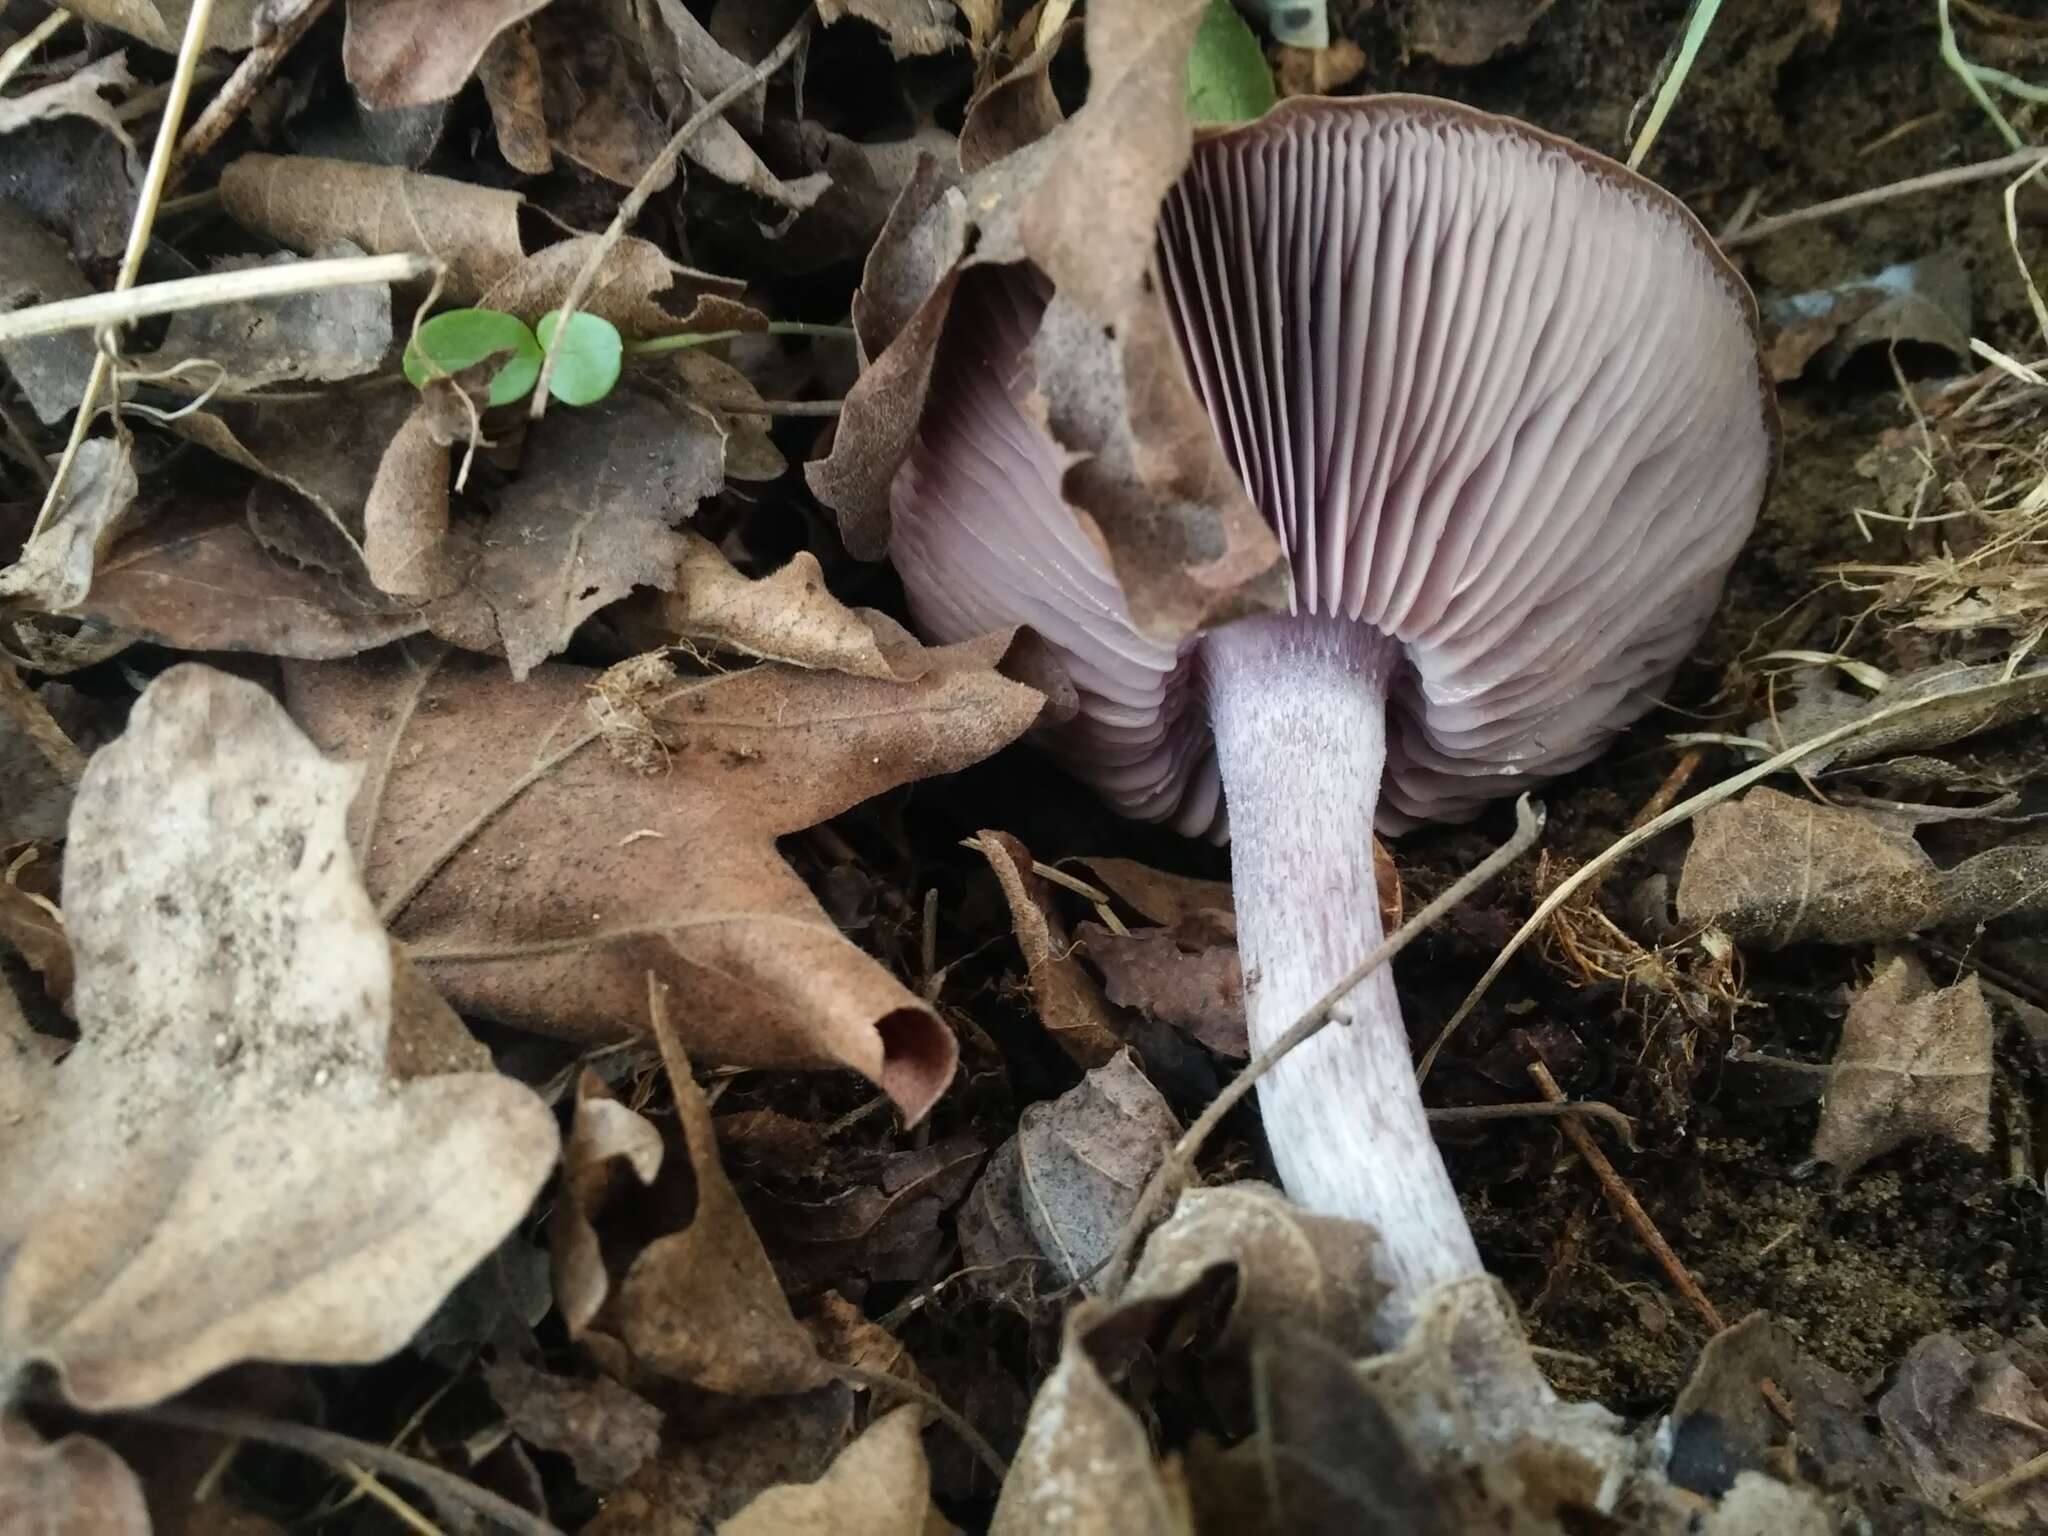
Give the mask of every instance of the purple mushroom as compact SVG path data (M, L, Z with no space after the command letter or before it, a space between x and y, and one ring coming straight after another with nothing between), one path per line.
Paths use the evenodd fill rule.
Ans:
M1060 498L1061 456L1033 418L1031 343L1047 298L1028 267L978 268L962 276L917 440L893 483L891 552L921 626L945 640L1027 623L1064 661L1080 706L1046 745L1125 813L1230 841L1253 1048L1267 1044L1382 939L1371 834L1473 815L1490 799L1583 764L1652 703L1715 609L1723 576L1751 527L1773 470L1778 429L1747 288L1680 202L1611 161L1527 126L1423 97L1287 102L1260 122L1202 136L1161 217L1155 269L1190 375L1228 458L1281 542L1292 573L1291 611L1226 624L1175 646L1135 627L1108 557ZM1396 1329L1430 1288L1481 1272L1475 1245L1426 1123L1392 979L1385 968L1364 982L1335 1026L1283 1061L1259 1086L1267 1135L1284 1185L1303 1205L1374 1224Z

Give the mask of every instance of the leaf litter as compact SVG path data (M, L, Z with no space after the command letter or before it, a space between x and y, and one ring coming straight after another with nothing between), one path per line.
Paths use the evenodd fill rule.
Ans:
M1462 1108L1522 1113L1529 1050L1651 1132L1650 1160L1617 1158L1725 1302L1776 1309L1716 1334L1658 1430L1693 1344L1654 1293L1664 1283L1536 1121L1446 1132L1484 1242L1565 1381L1587 1361L1653 1444L1507 1370L1469 1304L1447 1304L1392 1353L1374 1337L1369 1230L1300 1211L1268 1185L1250 1118L1233 1117L1119 1285L1102 1272L1180 1134L1246 1053L1232 902L1215 858L1103 824L1037 767L979 766L1072 696L1026 635L927 649L878 572L890 483L964 293L1031 269L1052 294L1034 354L1067 499L1151 632L1171 638L1284 600L1267 537L1188 392L1149 273L1155 215L1198 123L1305 90L1420 89L1508 107L1604 147L1673 40L1506 0L1394 7L859 2L801 6L349 0L345 21L216 5L192 111L164 107L187 8L97 0L0 84L0 313L203 273L219 298L165 319L0 342L0 616L23 679L0 726L4 1242L0 1511L33 1506L57 1530L125 1531L194 1484L134 1447L193 1385L266 1414L313 1404L361 1433L349 1487L387 1511L410 1473L450 1531L504 1515L479 1485L518 1490L528 1518L592 1532L1580 1528L1805 1533L1848 1519L2038 1519L2041 1345L1994 1296L2038 1273L2009 1212L2039 1186L2040 1083L1997 1032L2042 997L2038 743L2044 387L2005 331L1984 375L1926 382L1828 501L1856 537L1774 544L1733 590L1744 623L1802 578L1836 581L1777 630L1714 639L1727 690L1684 746L1756 766L1745 796L1716 790L1612 850L1656 752L1618 755L1567 786L1543 868L1432 934L1400 980L1440 1018L1532 906L1545 944L1445 1054L1432 1090ZM1954 350L2002 314L1987 264L1918 243L1754 269L1789 305L1781 360L1830 443L1872 428L1828 409L1903 336ZM1881 1284L1847 1318L1777 1255L1829 1246L1869 1277L1893 1243L1906 1168L1987 1290L1889 1311ZM571 327L604 353L534 422L491 351L437 379L403 361L458 306L544 330L595 259ZM1818 76L1868 55L1859 25L1816 0L1708 83L1690 153L1722 165L1720 97L1792 55ZM435 256L438 280L246 300L238 283L348 251ZM1381 873L1388 928L1475 859L1458 833L1408 842ZM200 1516L267 1530L275 1479L226 1456ZM1732 1213L1712 1182L1722 1147L1782 1149ZM1997 12L1957 6L1973 54L2035 69ZM1717 1082L1787 1078L1818 1113L1744 1112ZM37 710L97 757L80 790L36 740ZM1685 166L1712 223L1760 173ZM169 202L136 195L156 136L185 137ZM1706 1223L1753 1231L1756 1207L1797 1212L1785 1234L1717 1248ZM64 435L105 344L115 348L99 417ZM381 1374L276 1366L268 1396L237 1363L377 1360ZM792 69L755 68L800 14L812 18ZM630 230L596 236L637 181L652 193ZM1660 1173L1709 1181L1697 1218ZM1663 1367L1630 1352L1664 1318ZM1696 816L1690 853L1655 838Z

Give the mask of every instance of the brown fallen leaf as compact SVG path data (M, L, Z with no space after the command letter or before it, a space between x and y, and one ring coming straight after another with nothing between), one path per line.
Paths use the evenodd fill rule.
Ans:
M658 999L653 1011L654 1028L676 1101L677 1118L695 1180L695 1211L684 1230L654 1240L634 1258L597 1322L620 1337L639 1368L710 1391L734 1395L771 1396L811 1390L832 1379L809 1333L796 1321L761 1244L722 1168L708 1103Z
M37 1105L0 1151L0 1240L12 1253L0 1285L0 1355L10 1371L48 1362L75 1404L99 1410L153 1402L230 1363L250 1357L342 1363L379 1359L404 1344L449 1288L523 1216L555 1158L553 1119L530 1090L496 1073L463 1073L390 1084L385 1067L392 989L388 941L363 893L345 842L345 814L360 773L322 758L258 686L189 664L161 674L137 701L124 736L91 759L73 811L62 902L76 961L80 1044L43 1082Z
M835 1383L815 1391L786 1397L730 1400L717 1421L668 1446L644 1465L626 1487L612 1494L578 1536L699 1536L738 1511L762 1491L779 1484L810 1481L823 1475L852 1434L852 1394L844 1384Z
M132 361L138 370L166 370L195 362L211 365L207 379L226 391L245 393L288 382L339 382L372 373L382 366L394 343L390 286L380 283L328 288L271 300L220 303L173 315L160 347ZM212 264L215 274L292 266L303 259L288 252L262 257L229 257ZM323 260L362 256L362 249L343 239L312 253Z
M712 422L692 410L679 411L644 393L620 389L589 408L543 421L529 439L520 474L502 495L467 583L489 608L514 678L523 680L534 667L566 646L579 625L595 611L640 586L672 587L686 548L673 528L722 487L723 438Z
M948 1238L943 1219L965 1196L985 1158L986 1146L973 1137L948 1137L922 1147L871 1155L836 1148L830 1170L840 1191L823 1200L801 1200L760 1192L749 1201L779 1271L792 1290L805 1292L863 1277L884 1283L922 1280L943 1255Z
M1083 1303L1068 1314L1060 1361L1039 1388L990 1525L991 1536L1034 1536L1054 1530L1134 1536L1192 1536L1194 1521L1187 1492L1175 1469L1155 1462L1145 1426L1105 1380L1086 1343L1089 1325L1101 1316L1096 1303Z
M452 379L434 380L385 448L363 506L363 562L365 573L378 590L397 599L422 601L451 594L461 586L464 573L449 556L451 448L476 417L454 409L462 403Z
M82 18L123 31L166 53L177 53L192 8L191 0L84 0L75 11ZM206 29L206 47L238 51L251 47L252 31L261 0L217 0Z
M1878 1401L1878 1414L1887 1436L1927 1501L1941 1511L1953 1509L1955 1499L2014 1470L2041 1453L2048 1431L2048 1394L2040 1375L2021 1370L2009 1353L1995 1350L1979 1355L1951 1334L1932 1334L1910 1349L1894 1383ZM1967 1514L2007 1530L2039 1531L2048 1521L2048 1481L2037 1477L1971 1507Z
M1181 1030L1212 1051L1233 1060L1245 1060L1249 1053L1241 960L1233 932L1218 933L1205 914L1196 914L1172 929L1149 929L1120 933L1094 922L1082 922L1075 931L1079 947L1103 974L1105 991L1111 1003L1135 1010Z
M554 165L544 111L544 90L541 61L529 27L521 24L499 33L484 52L476 71L490 110L500 154L512 168L528 175L545 175Z
M1371 1274L1377 1234L1361 1223L1301 1210L1270 1185L1246 1181L1185 1191L1170 1216L1150 1234L1119 1300L1134 1303L1182 1298L1220 1269L1234 1272L1235 1289L1223 1342L1227 1347L1287 1328L1308 1329L1319 1339L1356 1357L1371 1352L1373 1319L1387 1288Z
M269 551L239 511L217 507L186 522L166 517L117 542L100 563L78 612L171 648L193 651L248 651L309 661L348 657L421 632L428 621L416 606L377 592L367 579L351 580Z
M400 169L305 156L257 154L242 155L222 170L219 187L223 207L236 222L306 254L344 239L373 254L425 251L446 263L443 298L458 303L476 301L485 290L515 269L525 257L518 226L521 194Z
M852 310L865 368L846 398L829 456L806 467L812 489L840 515L842 537L856 557L881 558L889 544L888 490L912 443L956 297L982 280L1025 281L1034 268L1054 289L1031 349L1047 430L1068 455L1060 489L1089 537L1107 550L1138 628L1163 640L1285 601L1277 544L1226 461L1188 380L1152 272L1159 207L1192 152L1184 67L1208 0L1099 0L1089 8L1085 38L1091 80L1087 104L1038 143L990 164L957 190L933 169L921 170L899 201L868 260ZM1017 268L994 277L981 268Z
M1115 1058L1124 1046L1113 1014L1092 977L1074 956L1072 944L1050 910L1042 882L1034 875L1031 855L1019 841L1005 833L983 830L970 844L988 860L1010 909L1013 927L1027 964L1030 990L1042 1025L1072 1060L1085 1068L1099 1067Z
M1532 28L1553 6L1556 0L1417 0L1406 11L1399 31L1404 52L1419 54L1454 68L1473 68L1526 43Z
M50 998L67 1009L75 980L75 971L59 908L59 861L54 847L45 842L0 848L0 937L38 973Z
M1993 1028L1980 982L1973 973L1950 987L1936 988L1921 962L1903 951L1881 959L1874 978L1852 996L1832 1065L1812 1154L1845 1178L1866 1162L1914 1138L1937 1135L1979 1152L1989 1150Z
M621 1485L658 1449L664 1414L643 1398L609 1378L578 1379L550 1374L510 1359L484 1367L483 1379L513 1432L532 1446L568 1456L579 1480L601 1495Z
M614 741L638 757L623 762L590 712L594 673L550 664L515 685L498 664L422 647L335 665L287 667L290 707L331 751L379 765L353 823L369 885L416 960L458 1009L579 1040L617 1039L645 1029L645 975L651 968L675 989L687 1048L704 1063L790 1068L850 1067L880 1085L915 1122L949 1082L958 1046L928 1006L842 936L774 850L774 841L906 781L967 766L1017 737L1036 715L1038 696L994 671L995 645L934 649L930 671L907 685L769 666L713 679L680 680L657 662L640 687L613 687L604 702Z
M652 1185L662 1168L666 1149L656 1126L614 1097L601 1078L587 1068L579 1074L569 1133L563 1149L563 1174L558 1198L550 1216L549 1237L552 1282L556 1300L571 1340L582 1339L613 1289L595 1224L630 1175L642 1186Z
M875 1374L891 1376L931 1392L931 1385L906 1347L895 1336L863 1314L857 1306L830 1289L822 1294L803 1321L815 1340L821 1356L831 1362Z
M640 339L683 332L761 329L767 318L738 300L743 284L673 262L653 243L627 235L603 253L589 292L578 308L610 322L627 338ZM478 300L480 305L509 312L532 324L563 303L582 268L603 243L600 236L578 236L547 247L507 269Z
M1168 928L1203 913L1231 914L1233 910L1231 889L1227 881L1210 881L1161 871L1127 858L1088 857L1078 860L1107 889L1149 922Z
M1341 38L1322 48L1282 46L1274 51L1274 73L1276 90L1281 97L1334 94L1364 73L1369 61L1363 49L1351 39Z
M1809 941L1843 944L1896 940L1917 931L2048 910L2048 846L2017 842L1981 853L1941 870L1900 824L1857 810L1817 802L1759 787L1738 801L1713 806L1700 815L1675 898L1681 923L1718 927L1736 940L1774 947Z
M596 175L621 186L633 186L651 169L671 135L656 110L640 61L639 50L598 23L589 8L559 2L534 17L531 24L542 68L544 108L551 141L556 152ZM656 191L669 187L677 173L672 165L653 184Z
M948 0L819 0L818 14L827 27L853 16L882 32L895 59L942 53L961 46L968 40L957 27L958 11Z
M635 636L645 640L661 635L660 643L691 642L756 658L880 680L913 681L930 665L926 649L900 625L878 610L847 607L829 592L816 557L802 551L771 575L754 580L738 572L717 546L693 532L681 534L683 550L672 587L653 599Z
M932 1514L929 1470L922 1444L922 1409L907 1404L883 1415L838 1455L823 1477L811 1483L778 1486L764 1491L718 1527L719 1536L928 1536Z
M15 1536L150 1536L151 1524L141 1484L117 1453L101 1442L77 1433L46 1444L24 1420L10 1416L0 1420L0 1530Z
M452 97L468 82L493 39L545 5L545 0L363 0L348 0L346 29L342 53L346 77L364 106L378 111L422 105Z
M360 573L360 553L351 546L361 526L361 512L385 447L417 403L416 393L394 380L374 380L324 393L290 394L190 413L169 424L176 433L303 500L319 514L320 528L307 518L307 537L292 542L278 536L277 527L260 528L270 545L322 569ZM253 509L276 509L285 501L267 493L250 501Z
M87 596L99 557L119 534L139 489L126 438L92 438L80 445L57 506L45 527L26 544L18 561L0 572L0 599L12 599L52 613L76 610Z

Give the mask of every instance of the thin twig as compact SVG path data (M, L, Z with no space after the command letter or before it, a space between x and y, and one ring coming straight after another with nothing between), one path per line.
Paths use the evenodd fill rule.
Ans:
M1823 749L1863 736L1879 726L1938 705L1953 706L1963 700L1990 700L2036 680L2028 675L1922 696L1880 709L1798 743L1699 792L1625 834L1553 888L1503 948L1445 1025L1418 1065L1418 1077L1425 1079L1445 1045L1521 948L1581 889L1622 857L1671 828L1687 822L1703 810Z
M839 400L806 401L728 398L690 395L691 403L702 407L735 415L768 415L798 417L826 417L841 415L843 402Z
M563 1536L558 1528L496 1494L439 1467L380 1445L326 1430L250 1414L173 1405L158 1405L132 1410L132 1417L174 1428L237 1437L306 1455L340 1469L353 1462L492 1521L519 1536Z
M554 368L572 319L592 289L602 265L658 187L667 184L683 152L698 133L736 101L772 77L791 58L808 33L812 14L808 4L793 27L776 47L743 76L705 101L687 120L652 161L622 203L574 279L559 308L559 316L532 391L530 414L536 420L544 415Z
M174 69L171 86L138 197L122 262L113 285L116 293L134 287L147 248L175 146L214 9L214 0L192 0ZM118 344L111 331L101 330L93 362L67 441L30 534L31 539L42 531L59 506L64 485L92 423L99 398L112 373Z
M1430 1123L1459 1123L1496 1121L1514 1119L1557 1119L1583 1117L1598 1119L1610 1124L1630 1150L1636 1149L1632 1123L1623 1112L1611 1105L1597 1101L1560 1101L1552 1102L1435 1107L1425 1110Z
M1564 1119L1558 1127L1597 1179L1610 1205L1633 1230L1677 1290L1695 1310L1713 1334L1725 1333L1727 1326L1716 1307L1663 1236L1634 1193L1588 1131L1574 1120ZM1567 1099L1533 1044L1527 1072L1548 1101L1561 1104ZM1789 1426L1794 1421L1791 1407L1773 1381L1760 1382L1760 1392L1776 1414Z
M1137 1247L1166 1191L1179 1185L1189 1172L1202 1145L1229 1111L1242 1100L1273 1065L1338 1017L1341 1005L1359 985L1447 914L1492 880L1536 842L1545 821L1544 810L1525 795L1516 802L1517 826L1509 840L1404 923L1313 1004L1290 1028L1235 1076L1182 1136L1142 1191L1140 1199L1125 1223L1117 1247L1106 1262L1106 1289L1111 1295L1122 1288Z
M915 1383L887 1373L833 1363L828 1368L848 1382L870 1390L890 1392L918 1404L949 1428L991 1472L1000 1485L1007 1477L1009 1466L983 1436L959 1413L933 1393Z
M86 755L75 745L11 663L0 659L0 712L9 717L37 749L49 765L66 783L74 786L79 782L86 765Z
M444 1536L440 1529L384 1484L370 1471L347 1459L338 1463L341 1470L355 1483L357 1490L387 1509L403 1524L420 1536Z
M373 283L403 282L431 275L439 265L435 258L415 252L385 255L298 260L287 264L207 274L61 300L0 314L0 343L76 330L123 324L142 318L224 304L268 300L306 292Z
M1736 249L1810 223L1920 194L1993 179L2034 168L2048 158L2048 147L2033 147L1995 159L1913 177L1757 221L1719 241L1723 249Z
M2048 1475L2048 1451L2043 1451L2004 1473L1960 1495L1957 1502L1959 1507L1965 1509L1979 1508L2030 1482Z
M287 54L326 12L333 0L303 0L293 12L281 18L273 18L268 31L243 58L225 85L217 92L178 145L171 173L173 185L236 123Z

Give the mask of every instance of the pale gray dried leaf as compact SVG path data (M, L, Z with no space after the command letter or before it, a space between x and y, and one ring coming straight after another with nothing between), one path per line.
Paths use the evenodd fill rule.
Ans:
M25 1422L11 1417L0 1423L0 1530L15 1536L150 1536L151 1524L141 1484L117 1453L100 1441L75 1433L45 1444Z
M1927 1501L1945 1509L1959 1496L2011 1471L2041 1452L2048 1432L2048 1395L2003 1352L1976 1355L1960 1340L1945 1333L1921 1339L1908 1353L1895 1382L1879 1401L1877 1412L1887 1434ZM2048 1527L2048 1479L2034 1478L1972 1509L1974 1516L2002 1528L2037 1532Z
M84 0L70 9L84 19L121 30L168 54L177 54L192 8L192 0ZM216 0L207 25L205 47L239 52L252 46L254 23L263 0Z
M1280 1327L1299 1327L1356 1356L1371 1351L1373 1317L1387 1290L1371 1273L1377 1235L1363 1223L1304 1211L1268 1184L1246 1182L1185 1190L1170 1217L1149 1235L1120 1301L1177 1300L1218 1270L1231 1269L1237 1278L1225 1341L1241 1343Z
M1119 1536L1193 1536L1194 1518L1178 1476L1155 1461L1144 1425L1108 1384L1085 1344L1087 1328L1103 1314L1086 1302L1069 1313L1060 1360L1038 1391L990 1525L990 1536L1036 1536L1053 1530Z
M438 103L458 93L474 73L492 40L546 4L548 0L349 0L342 60L348 80L365 106L381 110Z
M222 369L221 387L244 392L287 381L334 382L375 372L394 344L389 285L359 283L262 301L218 304L173 315L162 346L134 362L141 369L166 369L195 360L206 360ZM231 257L216 263L214 271L224 273L294 265L303 259L291 253L277 253L264 257ZM361 255L361 248L340 240L313 253L322 260Z
M1938 1135L1982 1153L1989 1149L1993 1028L1980 982L1973 973L1950 987L1936 988L1921 962L1908 953L1884 958L1872 980L1852 996L1834 1059L1812 1154L1846 1177L1862 1164L1914 1138Z
M1069 939L1050 909L1043 882L1034 874L1032 857L1020 841L1006 833L983 829L971 843L988 861L1005 897L1018 943L1027 964L1030 991L1042 1026L1070 1058L1085 1068L1097 1068L1117 1058L1124 1044L1113 1013L1094 980L1075 957Z
M1875 726L1843 743L1808 754L1800 763L1806 772L1817 773L1834 764L1865 763L1900 754L1937 748L2041 713L2048 705L2048 668L2036 668L2005 680L2003 663L1978 666L1936 665L1893 677L1881 691L1867 698L1838 688L1831 669L1809 669L1797 673L1799 693L1796 702L1749 727L1747 734L1773 754L1854 721L1907 702L1969 691L1973 696L1926 707Z
M72 787L10 714L0 714L0 839L0 848L40 840L62 840L71 802Z
M759 1494L738 1513L718 1526L718 1536L928 1536L932 1516L930 1474L922 1443L923 1409L908 1403L880 1417L837 1456L829 1470L815 1482L778 1485Z
M1758 787L1740 800L1713 806L1700 815L1677 890L1677 915L1687 926L1716 926L1737 940L1775 947L1806 941L1846 944L1897 939L1917 931L2048 910L2048 846L2016 842L1984 852L1942 870L1896 822Z
M1075 930L1078 944L1103 974L1106 996L1119 1007L1129 1007L1181 1030L1212 1051L1233 1060L1244 1060L1249 1054L1241 959L1235 941L1184 943L1178 931L1163 928L1117 933L1098 923L1084 922Z
M137 84L127 66L125 52L117 52L82 66L51 83L13 96L0 97L0 137L5 137L30 124L55 117L72 116L87 118L122 146L133 169L139 174L140 164L134 144L113 105L101 99L101 92L128 93Z
M723 486L723 436L697 412L674 408L636 391L620 390L580 412L553 412L532 434L518 478L505 490L469 585L491 610L514 677L521 678L565 646L582 620L641 585L671 590L687 550L675 528Z
M554 1293L571 1340L581 1338L611 1292L611 1283L594 1223L628 1173L642 1186L652 1185L666 1156L661 1136L652 1123L618 1100L595 1073L586 1068L579 1074L570 1129L563 1153L562 1187L550 1217L549 1242Z
M359 770L324 759L257 685L189 664L161 674L137 701L124 736L91 759L73 811L62 902L79 969L74 1000L81 1038L32 1116L0 1151L0 1244L12 1252L0 1286L0 1359L10 1373L38 1361L55 1367L71 1401L96 1411L150 1403L242 1358L364 1363L400 1348L453 1284L521 1218L555 1160L554 1120L529 1089L494 1073L464 1073L391 1084L385 1069L392 983L388 941L364 894L346 843L345 818Z
M1699 1530L1699 1536L1834 1536L1838 1528L1824 1500L1813 1490L1792 1486L1757 1472L1747 1471L1739 1474L1734 1485L1709 1514Z
M602 1495L625 1483L659 1447L663 1412L628 1388L606 1378L582 1379L553 1375L513 1359L486 1366L482 1376L514 1433L534 1447L567 1456L579 1480Z
M13 202L0 198L0 311L83 296L92 290L73 263L66 244ZM0 359L28 399L39 420L49 426L77 408L95 361L89 333L80 331L0 343Z
M1069 1280L1082 1281L1111 1253L1147 1181L1163 1162L1181 1130L1170 1108L1127 1051L1085 1074L1082 1082L1051 1102L1032 1105L1023 1113L1017 1133L1023 1206L1032 1233L1040 1248ZM1084 1284L1101 1284L1099 1274Z
M100 556L121 531L125 516L137 496L139 486L126 437L90 438L79 447L56 508L46 526L29 541L15 564L0 572L0 599L21 600L53 614L77 609L87 597Z

